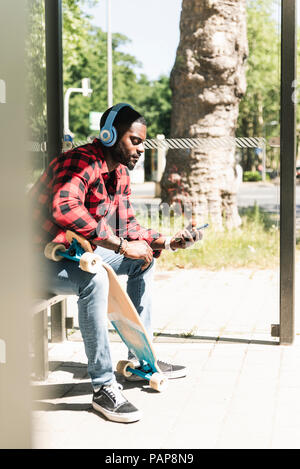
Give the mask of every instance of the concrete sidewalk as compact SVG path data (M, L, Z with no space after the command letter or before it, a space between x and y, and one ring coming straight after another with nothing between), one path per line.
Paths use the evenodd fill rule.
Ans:
M181 379L169 381L168 389L162 393L154 392L148 385L128 383L121 377L117 378L123 384L126 397L143 412L143 420L132 424L120 424L107 421L91 409L91 388L86 371L86 359L79 331L75 331L64 344L50 344L50 361L51 371L48 381L40 383L33 383L34 403L34 448L120 448L128 449L149 448L153 449L202 448L300 448L300 330L298 318L296 325L296 338L293 346L279 346L270 335L270 325L279 321L279 297L278 272L241 270L213 272L197 270L180 270L171 272L157 272L154 284L154 328L156 332L155 347L160 360L188 365L188 377ZM111 334L111 347L114 364L120 359L126 358L126 348L115 334ZM298 291L296 301L296 312L299 304ZM296 279L299 278L300 268L298 264Z

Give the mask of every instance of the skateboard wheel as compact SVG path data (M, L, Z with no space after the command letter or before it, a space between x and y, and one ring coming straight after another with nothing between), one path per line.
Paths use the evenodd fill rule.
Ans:
M134 364L130 361L126 360L122 360L118 362L117 365L116 369L119 374L121 374L126 377L130 377L132 374L133 373L127 370L128 367L135 368Z
M95 254L89 252L85 252L81 257L80 260L79 265L81 269L87 272L92 273L97 273L102 265L102 261L101 257Z
M60 244L51 242L45 246L44 253L46 257L47 258L54 261L59 261L64 258L62 256L58 254L57 255L57 250L65 252L67 250L64 244Z
M161 392L165 390L167 386L167 378L161 373L155 373L151 376L149 383L151 388L159 392Z

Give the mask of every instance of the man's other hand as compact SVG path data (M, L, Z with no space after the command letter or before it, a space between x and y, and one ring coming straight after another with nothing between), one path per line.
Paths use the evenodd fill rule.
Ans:
M144 260L144 264L141 270L145 270L151 263L153 258L153 251L146 241L142 240L137 240L139 241L134 241L128 242L124 256L128 258L135 259L140 259Z

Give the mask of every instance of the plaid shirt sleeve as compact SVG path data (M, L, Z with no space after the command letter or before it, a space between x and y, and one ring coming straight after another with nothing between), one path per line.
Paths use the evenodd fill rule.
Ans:
M51 214L54 222L65 230L72 230L90 240L97 240L106 239L111 231L103 217L97 222L84 205L86 195L89 188L97 178L98 173L95 156L81 152L72 151L64 154L64 158L59 159L54 171L51 206ZM97 235L101 232L101 238Z

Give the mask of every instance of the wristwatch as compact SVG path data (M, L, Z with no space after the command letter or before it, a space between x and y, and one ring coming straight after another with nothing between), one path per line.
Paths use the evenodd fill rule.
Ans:
M178 251L176 250L178 249L172 249L170 244L172 239L172 237L166 237L165 239L164 246L166 250L170 250L174 252Z

